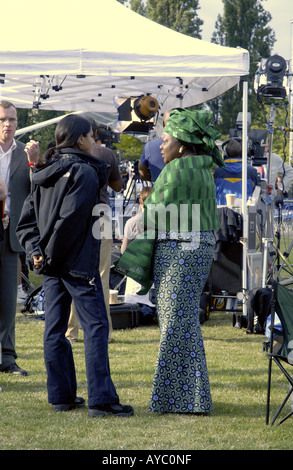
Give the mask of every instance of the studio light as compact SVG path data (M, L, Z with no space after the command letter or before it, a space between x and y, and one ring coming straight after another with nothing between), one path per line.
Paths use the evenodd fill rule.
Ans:
M159 104L156 99L149 95L140 95L142 96L130 97L114 97L114 103L117 109L118 114L118 118L113 128L114 132L125 133L131 133L148 134L153 128L155 124L157 115L158 114Z
M159 106L158 101L154 98L150 96L141 96L134 101L134 109L135 113L140 120L145 122L149 120L155 116L158 110Z

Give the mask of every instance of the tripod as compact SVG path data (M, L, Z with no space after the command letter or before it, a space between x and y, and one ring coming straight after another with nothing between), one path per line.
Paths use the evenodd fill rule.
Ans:
M273 125L276 114L276 109L273 103L270 107L270 113L268 131L269 129L269 154L267 162L268 179L266 201L265 237L262 239L264 248L263 272L262 281L262 287L266 286L270 278L274 279L274 275L279 283L280 281L280 273L286 263L288 269L290 266L286 259L288 257L293 246L293 242L291 242L289 249L283 256L280 251L281 241L281 233L280 229L282 224L282 210L284 201L283 198L283 191L278 191L277 197L271 194L272 187L271 182L271 174L272 154L273 138L274 128L280 129ZM275 245L273 232L274 228L274 219L275 207L278 211L277 220L277 228L275 234L277 242ZM268 272L268 263L269 255L276 257L274 262L272 262L270 275ZM280 258L284 259L281 265L280 263ZM287 128L282 130L288 130Z
M269 277L273 275L272 270L270 275L268 275L268 271L269 263L268 264L269 255L273 256L274 252L272 248L274 237L273 233L274 225L274 212L275 208L274 201L274 196L272 195L271 174L271 166L272 154L273 140L274 126L273 126L276 114L276 108L273 103L270 107L269 122L268 126L269 138L269 154L267 160L267 181L266 202L265 233L265 237L262 239L264 250L263 268L262 285L263 289L267 285ZM278 248L280 245L280 230L277 230ZM279 207L279 220L281 220L281 207ZM280 229L280 223L279 226Z
M146 181L142 180L138 172L139 171L135 171L134 176L133 176L129 186L126 193L123 204L123 211L124 213L125 209L129 204L132 199L133 194L134 196L133 201L134 199L136 205L139 201L139 194L137 194L137 184L140 183L142 184L142 187L147 186L148 183Z

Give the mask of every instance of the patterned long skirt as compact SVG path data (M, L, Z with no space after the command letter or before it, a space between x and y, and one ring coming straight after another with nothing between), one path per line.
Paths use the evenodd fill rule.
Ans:
M164 413L168 412L187 413L205 413L213 410L205 353L199 318L199 311L200 297L210 271L214 252L215 240L213 232L202 232L197 234L198 238L196 243L184 242L176 240L161 240L156 242L154 258L154 279L157 309L160 332L160 344L154 379L149 411Z

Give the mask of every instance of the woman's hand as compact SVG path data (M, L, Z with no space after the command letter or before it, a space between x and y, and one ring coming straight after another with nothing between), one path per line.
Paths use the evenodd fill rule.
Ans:
M28 157L29 164L30 163L37 163L39 159L39 152L40 154L39 147L39 142L32 140L26 144L25 149L24 149Z
M43 261L43 256L39 255L34 255L33 257L34 265L36 269L40 269L42 267Z

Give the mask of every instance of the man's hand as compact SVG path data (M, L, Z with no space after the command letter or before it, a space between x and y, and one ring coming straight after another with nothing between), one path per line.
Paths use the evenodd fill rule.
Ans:
M7 229L7 228L9 224L9 216L5 214L4 215L3 219L2 217L2 222L4 230Z

